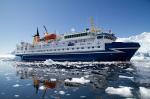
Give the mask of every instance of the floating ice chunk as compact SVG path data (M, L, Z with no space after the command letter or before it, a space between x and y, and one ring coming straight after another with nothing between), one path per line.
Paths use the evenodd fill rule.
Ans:
M14 95L15 98L16 96L16 98L20 96L18 95Z
M124 75L119 75L119 78L124 78L132 80L135 79L133 77L123 76Z
M125 70L129 71L133 71L135 69L129 68L125 69Z
M80 96L80 98L86 98L86 96Z
M150 89L144 87L140 87L139 90L141 97L141 99L150 99Z
M12 86L14 87L20 87L22 85L16 84L14 85Z
M146 60L150 60L150 57L146 57L143 55L136 55L132 57L131 60L134 61Z
M123 87L119 88L109 87L106 89L105 88L105 92L109 94L119 95L123 97L132 97L133 96L131 90L129 90L133 88L129 87Z
M72 78L71 80L67 79L66 78L65 82L74 83L78 83L83 84L91 82L89 81L91 80L87 80L83 77L79 78Z
M64 95L66 93L63 91L59 91L59 94Z
M40 86L39 89L41 90L45 90L45 86Z
M88 78L89 78L89 75L87 75L83 77Z
M44 60L44 64L48 65L52 65L56 63L52 60L50 59L49 59L45 61Z

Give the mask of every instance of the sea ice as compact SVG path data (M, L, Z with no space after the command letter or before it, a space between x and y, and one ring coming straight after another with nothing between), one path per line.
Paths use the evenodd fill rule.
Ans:
M119 95L123 97L132 97L133 96L131 90L129 90L133 88L129 87L123 87L119 88L109 87L106 89L105 88L105 92L109 94Z
M134 77L122 76L124 75L119 75L119 78L124 78L132 80L134 79Z
M14 95L15 98L16 96L16 98L20 96L18 95Z
M86 96L80 96L80 98L86 98Z
M87 80L83 77L79 78L72 78L71 80L67 79L66 78L65 82L68 82L71 83L69 82L74 83L78 83L83 84L91 82L89 81L91 80Z
M20 87L22 85L16 84L14 85L12 86L14 87Z
M139 90L141 97L141 99L150 99L150 89L144 87L140 87Z
M64 95L66 93L63 91L59 91L59 94Z

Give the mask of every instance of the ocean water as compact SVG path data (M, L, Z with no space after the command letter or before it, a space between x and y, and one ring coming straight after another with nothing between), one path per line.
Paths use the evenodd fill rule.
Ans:
M5 60L1 60L0 63L0 99L150 99L150 61L139 61L123 62L125 63L119 62L76 62L72 63L68 62L54 62L50 61L42 62L21 62Z

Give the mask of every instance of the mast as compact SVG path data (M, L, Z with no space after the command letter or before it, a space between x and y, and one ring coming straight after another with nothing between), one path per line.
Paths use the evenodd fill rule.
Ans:
M95 32L94 20L92 16L90 19L90 30L91 32Z
M102 31L101 30L96 28L94 22L94 18L92 16L90 19L90 32L95 33Z

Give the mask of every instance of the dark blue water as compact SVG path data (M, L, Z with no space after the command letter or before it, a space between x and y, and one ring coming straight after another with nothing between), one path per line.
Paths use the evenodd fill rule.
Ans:
M94 62L88 63L70 63L64 62L66 63L45 64L41 62L39 63L35 62L35 63L20 62L10 61L0 61L0 99L128 99L126 98L135 99L150 99L150 94L149 96L150 88L150 62L146 61L122 63L106 62L108 63L92 63Z

